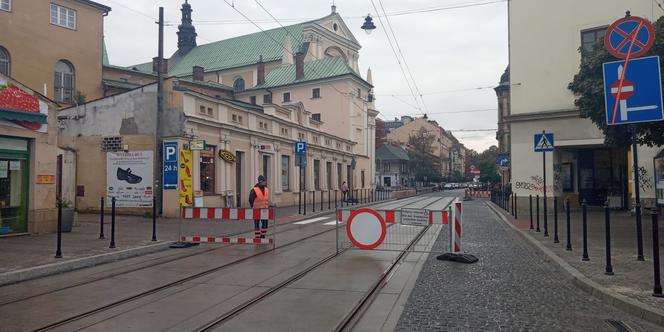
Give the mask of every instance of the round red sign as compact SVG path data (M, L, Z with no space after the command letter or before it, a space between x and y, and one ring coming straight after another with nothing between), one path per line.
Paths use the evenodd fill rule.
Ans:
M624 79L620 95L620 100L622 100L630 98L634 93L634 85L631 81ZM620 86L620 82L621 81L617 80L611 84L611 94L614 98L618 98L618 94Z

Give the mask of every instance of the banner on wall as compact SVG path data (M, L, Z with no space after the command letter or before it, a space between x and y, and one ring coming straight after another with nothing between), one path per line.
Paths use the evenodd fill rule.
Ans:
M180 206L193 206L193 184L192 171L193 167L192 155L192 151L183 149L180 149L179 158L179 186Z
M107 152L107 159L106 177L107 183L107 207L111 207L111 197L115 197L116 201L116 207L152 207L153 199L153 151L135 151L131 152Z

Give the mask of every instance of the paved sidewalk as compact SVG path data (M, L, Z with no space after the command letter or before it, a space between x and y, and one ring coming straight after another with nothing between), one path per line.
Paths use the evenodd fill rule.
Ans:
M600 207L589 207L587 220L588 230L588 245L589 261L582 261L582 211L571 211L571 237L572 251L566 251L566 217L565 212L561 210L558 215L560 243L554 243L554 219L552 211L548 215L549 237L544 236L543 216L540 216L540 233L529 229L530 219L529 214L518 215L519 219L515 220L508 214L509 219L517 228L529 234L562 259L587 277L612 291L638 301L655 309L664 311L664 298L652 297L653 285L652 239L651 217L650 210L644 209L642 218L644 253L646 261L637 261L636 218L627 211L612 210L610 215L611 225L611 249L612 264L614 275L610 276L605 274L606 261L605 256L605 228L604 209ZM660 226L660 240L664 238L664 228ZM664 243L660 243L660 252L664 254ZM534 223L536 229L536 216L534 216ZM664 220L660 219L661 226Z
M472 265L436 260L436 255L431 255L423 268L397 325L397 331L605 331L617 331L607 324L607 320L621 321L638 331L660 331L664 329L613 307L588 294L570 282L570 277L550 261L535 253L533 247L496 216L481 199L464 202L463 250L478 257L480 261ZM444 251L448 244L448 232L442 231L433 249Z

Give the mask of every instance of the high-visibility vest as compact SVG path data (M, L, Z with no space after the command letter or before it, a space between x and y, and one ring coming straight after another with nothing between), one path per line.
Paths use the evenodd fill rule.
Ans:
M256 186L253 189L256 196L254 201L253 208L258 209L267 209L269 206L268 199L269 195L268 188L264 186L264 194L260 189L260 188Z

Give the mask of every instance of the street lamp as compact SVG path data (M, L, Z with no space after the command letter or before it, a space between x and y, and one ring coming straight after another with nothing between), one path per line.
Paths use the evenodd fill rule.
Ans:
M363 24L361 27L361 29L365 30L365 32L369 35L376 27L373 22L370 14L367 14L367 15Z

